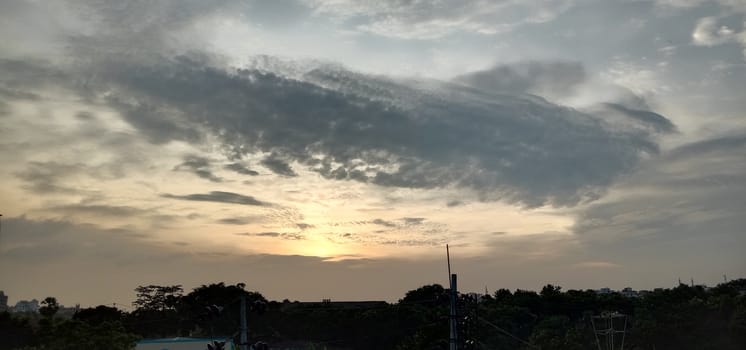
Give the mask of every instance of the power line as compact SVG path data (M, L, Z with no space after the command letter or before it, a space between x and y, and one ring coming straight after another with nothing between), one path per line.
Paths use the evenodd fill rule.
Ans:
M494 328L505 335L523 344L536 349L541 349L539 346L535 345L523 340L498 326L481 317L478 317L478 319Z
M591 319L591 323L593 327L595 337L599 350L602 348L599 336L604 337L604 348L610 350L614 350L616 347L614 340L614 336L620 333L622 337L621 342L620 349L623 349L625 340L627 325L627 315L615 312L611 313L605 312L598 316L593 316ZM615 319L622 319L624 322L622 330L616 330L614 322ZM600 323L597 327L596 320L600 321Z

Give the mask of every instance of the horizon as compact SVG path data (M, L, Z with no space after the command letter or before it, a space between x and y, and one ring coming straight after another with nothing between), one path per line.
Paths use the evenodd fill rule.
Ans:
M15 0L0 3L0 282L11 298L57 297L63 304L131 303L135 286L148 284L198 286L207 281L241 282L270 298L302 300L397 300L407 291L429 283L446 284L444 245L449 244L462 290L537 289L549 283L568 289L626 288L653 289L678 278L712 284L746 273L746 200L746 4L730 0L646 0L605 3L583 0L535 1L455 1L253 0L122 2L110 0L68 0L49 2Z
M648 288L637 288L633 286L615 287L603 286L583 288L573 288L564 286L560 284L545 283L536 288L504 288L500 287L491 289L486 285L489 295L493 295L497 290L504 289L514 292L518 290L539 292L545 286L550 284L556 287L561 287L561 292L566 292L570 290L577 290L588 291L586 290L598 291L604 288L608 288L613 292L619 292L626 288L630 288L635 291L652 291L658 289L670 289L680 285L691 286L692 283L678 282L674 285L670 286L659 286ZM379 298L355 299L337 299L326 297L319 299L309 300L286 297L273 297L265 294L258 290L252 289L247 284L245 290L260 293L269 301L281 301L288 300L292 302L320 302L329 298L332 302L383 301L390 303L396 303L405 296L405 293L426 285L440 285L447 289L447 283L432 282L428 283L408 289L398 297L393 299ZM121 310L129 312L133 310L133 302L136 301L134 288L132 288L132 300L128 303L122 303L115 301L109 303L91 304L86 304L82 302L67 303L52 295L47 295L38 297L22 298L14 300L7 294L9 307L20 301L42 300L47 297L55 297L60 305L68 308L79 306L82 308L90 308L101 305L115 307ZM708 283L702 283L694 280L694 286L703 286L709 288L735 280L743 279L743 277L738 277L725 281L716 282L712 284ZM187 286L181 285L185 295L197 288L203 286L225 282L215 281L191 286ZM476 293L484 295L483 291L473 290L460 290L459 293L464 294ZM235 283L225 283L227 285L234 285L245 282L237 282Z

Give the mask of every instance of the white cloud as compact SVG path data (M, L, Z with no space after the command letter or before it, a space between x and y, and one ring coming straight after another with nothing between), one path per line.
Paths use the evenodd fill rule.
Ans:
M718 24L718 19L715 17L707 17L699 19L692 35L692 37L694 44L704 46L713 46L732 41L735 39L734 31L730 28L724 25L720 26Z
M529 23L542 23L550 21L573 6L576 1L566 0L547 1L543 0L519 1L514 0L498 1L468 1L452 0L435 2L431 1L397 1L307 0L307 4L312 7L317 14L334 16L342 21L352 19L361 20L365 23L356 26L357 30L384 36L405 39L436 39L458 32L468 32L488 35L508 31L517 26Z
M739 32L728 26L720 23L721 18L709 16L699 19L695 28L692 34L692 39L694 44L700 46L706 46L710 47L730 43L735 43L740 45L743 49L744 60L746 58L746 20L742 26L742 30Z
M709 4L716 4L731 11L746 12L746 3L742 0L655 0L656 4L663 7L676 8L693 8Z
M600 76L603 80L628 89L638 95L647 96L663 93L670 91L673 88L665 84L665 80L660 76L665 67L650 67L646 65L628 61L618 58L610 64L606 71L602 72Z

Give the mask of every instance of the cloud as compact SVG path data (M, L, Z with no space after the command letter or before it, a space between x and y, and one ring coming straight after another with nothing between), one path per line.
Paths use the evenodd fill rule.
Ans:
M178 119L178 111L155 103L134 103L124 98L113 96L106 96L105 99L107 104L118 111L123 118L130 124L142 132L147 138L151 142L155 144L162 144L174 139L181 139L196 143L200 141L202 135L199 131L199 126L189 123L182 119Z
M746 12L746 4L740 0L654 0L657 5L672 8L694 8L709 4L716 4L728 10L738 12Z
M385 245L406 246L441 246L447 243L447 239L392 239L390 240L385 240L377 242L377 243Z
M115 217L123 217L140 215L144 216L150 212L149 210L142 209L129 206L117 206L101 204L97 204L75 203L76 204L71 204L51 206L45 208L44 211L48 211L62 213L68 215L89 215Z
M286 240L302 240L307 239L303 235L296 233L291 233L269 232L261 232L257 233L237 233L236 235L242 236L263 237L267 237L278 238Z
M627 107L619 103L604 103L603 105L612 111L618 112L625 116L635 120L638 124L651 127L651 128L660 133L670 133L676 131L675 125L667 118L657 113L651 111L632 108Z
M25 169L15 172L14 176L27 184L23 188L36 194L44 194L79 195L86 194L90 195L95 194L96 190L85 187L79 185L78 181L84 177L88 177L97 181L102 181L109 180L120 177L122 172L122 164L115 162L99 164L68 163L53 161L30 161L25 164ZM126 156L116 160L123 162ZM2 147L8 145L0 145Z
M675 125L667 118L652 111L646 98L625 87L616 84L600 83L589 78L584 67L580 62L566 61L528 61L497 65L490 69L472 72L455 77L452 81L486 92L504 95L527 94L537 95L559 103L567 101L576 105L583 105L582 110L612 125L611 129L647 129L654 133L668 133L676 131ZM635 66L624 62L618 62L611 70L611 74L628 78L632 75L637 85L641 85L641 76L648 75L641 87L633 87L640 93L664 89L656 79L651 79L646 72L637 70ZM602 96L594 96L603 90Z
M218 183L223 182L223 179L217 176L210 170L211 164L210 160L206 158L192 155L190 155L185 157L183 162L175 167L174 170L181 171L186 171L191 172L201 178L206 179L212 182L216 182Z
M339 233L339 232L320 233L329 239L340 244L351 243L382 245L421 246L428 246L440 244L453 239L452 230L448 225L422 217L405 217L393 220L377 219L333 224L331 225L348 227L352 232Z
M250 169L243 165L239 163L231 163L224 166L225 169L231 170L240 174L245 175L255 176L259 175L259 173L255 171Z
M494 235L497 241L478 259L463 259L462 270L484 275L463 280L476 281L478 290L488 277L501 285L521 286L526 281L567 280L560 268L609 261L625 263L614 275L583 271L575 281L585 285L626 280L621 273L639 257L637 249L619 249L624 259L593 256L598 240L620 238L609 245L655 244L677 237L731 243L729 252L744 245L736 230L743 196L743 135L733 135L689 144L658 156L658 140L676 127L648 106L612 100L594 110L579 110L557 104L593 73L583 67L609 67L603 56L617 53L621 41L634 57L649 57L650 46L676 45L670 68L683 59L700 68L700 55L689 55L690 26L682 32L677 27L693 21L664 19L654 30L660 41L648 32L594 30L594 25L630 7L587 6L554 27L530 28L526 24L551 20L565 11L546 2L394 2L319 1L312 4L318 20L345 34L332 45L350 42L362 51L341 49L341 57L357 64L359 52L379 52L380 45L395 49L379 57L406 66L417 51L414 71L427 71L429 58L447 60L459 72L497 57L504 59L583 52L589 42L595 47L585 66L571 62L537 62L503 65L445 82L361 74L333 64L285 62L269 58L275 66L232 68L222 58L200 51L214 47L201 38L210 15L223 24L245 13L238 1L176 1L126 3L77 0L73 2L0 2L0 113L15 113L14 122L39 111L22 129L18 123L2 122L3 135L12 139L16 129L34 136L0 146L14 164L5 169L36 195L55 196L47 209L76 216L139 216L137 203L151 203L159 188L142 174L172 169L174 165L211 181L228 170L242 175L269 174L250 180L271 192L283 185L357 188L362 206L373 207L366 195L433 192L432 203L453 207L448 215L490 204L461 205L465 202L498 200L530 207L544 205L571 206L603 196L610 187L613 195L582 207L575 235L549 234L555 241L526 237L509 242L515 234ZM104 290L95 291L99 297L125 292L141 282L169 279L181 283L202 283L204 277L230 279L250 269L254 283L283 298L289 290L301 297L388 295L440 278L439 262L375 260L331 264L318 257L239 254L213 264L200 252L205 242L181 250L169 239L165 248L151 236L125 229L111 230L54 221L19 224L9 219L0 236L0 275L30 283L27 290L43 290L32 281L47 281L49 288L67 288L68 294L89 293L76 287L96 281ZM452 220L452 216L405 219L424 211L377 207L375 212L350 211L381 218L382 226L360 217L372 234L318 234L349 243L426 246L452 241L453 235L433 220ZM174 194L172 188L165 198L263 207L270 204L239 191ZM317 220L315 213L277 207L266 212L267 230L303 231L301 224ZM642 63L637 71L618 70L630 87L643 82L641 91L664 92L666 82L681 90L689 85L667 82L665 74ZM723 45L729 55L741 27L728 15L702 32L700 45ZM702 256L716 260L728 255L736 262L717 266L744 266L739 254L667 254L633 273ZM190 224L258 225L252 217L201 211ZM96 122L142 142L142 147L113 145L101 152L100 144L120 142L111 135L77 130ZM58 117L89 109L91 114L63 120L75 136L62 141L42 114L48 108ZM259 240L271 244L297 233L259 232L234 247L213 250L224 257ZM118 175L95 166L101 162L119 162L121 154L137 160L137 154L148 154L147 161ZM118 192L105 201L72 203L88 190L105 192L112 182L86 181L89 177L117 180ZM169 159L172 150L225 150L226 159ZM383 290L393 268L408 284L399 291ZM588 255L567 253L567 246L577 239L590 244ZM256 37L295 50L287 36ZM51 54L23 56L41 43ZM356 282L338 289L329 276ZM318 41L302 39L309 43L308 56L320 51ZM575 31L579 24L591 21L589 36ZM520 27L527 30L508 37L493 35ZM71 162L68 153L91 147ZM445 39L403 44L401 39ZM506 265L522 268L499 275ZM143 185L150 190L120 194ZM712 101L712 90L698 100ZM669 0L678 3L702 3L706 1ZM75 195L75 200L59 201L66 194ZM642 16L650 28L655 19ZM564 42L570 30L576 37Z
M84 167L80 164L65 164L54 162L29 162L26 169L16 173L16 176L28 184L27 189L37 194L63 193L70 194L74 194L80 192L75 189L60 184L61 180L66 177L81 172Z
M461 32L488 35L509 31L518 26L533 23L542 23L550 21L573 6L575 1L554 1L550 3L532 0L524 1L465 1L451 0L434 2L428 1L408 1L386 0L382 1L320 0L307 0L305 1L318 15L331 16L353 23L355 30L387 37L403 39L432 40Z
M473 72L455 77L454 81L485 91L490 91L506 93L530 93L546 97L564 97L572 94L574 89L586 80L586 73L582 64L578 62L547 62L531 61L512 64L502 64L486 70Z
M415 217L406 217L401 219L404 221L405 225L421 225L426 219L427 218Z
M196 0L166 0L155 3L143 3L135 2L124 4L107 0L76 0L72 2L63 2L63 6L69 9L77 19L96 31L94 35L87 31L80 31L72 43L74 49L90 55L126 47L130 54L148 50L157 51L173 49L182 49L190 46L199 47L199 39L193 35L190 39L181 35L199 21L213 17L234 18L247 10L246 2L233 0L220 0L207 2Z
M304 223L297 223L296 226L301 230L305 230L316 227L315 226L315 225Z
M715 156L729 150L737 151L746 146L746 134L736 134L725 135L691 143L680 146L668 152L667 159L674 160L679 160L691 158L708 156L710 157Z
M234 204L254 206L261 206L265 207L274 206L270 203L260 201L251 196L247 196L230 192L216 191L212 191L206 194L172 195L174 194L162 194L161 196L165 198L193 201L199 201L223 203L230 204Z
M17 100L25 100L36 101L41 100L41 96L37 94L30 92L25 91L12 88L4 87L0 86L0 97Z
M282 62L276 64L277 71L222 68L201 56L196 58L180 56L174 59L156 58L108 57L87 67L96 78L83 87L62 85L118 110L128 122L135 115L150 121L131 124L156 144L174 140L193 142L198 132L219 135L230 158L242 157L248 154L270 154L260 163L283 177L298 175L288 164L298 164L329 179L361 181L389 187L432 188L451 186L479 189L483 200L501 200L533 207L546 204L565 206L599 197L614 179L632 169L643 155L658 152L653 134L640 132L639 128L610 125L601 117L551 103L539 97L517 93L497 93L439 81L397 80L355 73L333 66L295 67L294 79L287 75ZM209 178L202 163L193 158L183 164ZM143 116L131 111L157 105L165 112ZM151 127L164 119L171 126Z
M119 7L107 2L84 3L82 13L90 10L93 29L111 21L112 28L68 37L70 62L53 64L36 61L5 60L2 70L22 91L41 86L61 87L78 94L87 102L111 108L153 144L160 145L177 140L198 145L217 140L232 161L249 155L266 157L259 163L277 175L292 177L309 170L338 181L356 181L387 187L432 189L450 187L473 189L480 194L480 200L498 200L530 207L545 205L568 206L598 198L619 176L632 170L644 155L657 153L656 136L633 127L611 125L596 115L556 104L526 93L563 93L560 87L583 79L584 71L577 63L529 64L485 71L482 78L515 77L517 89L497 82L497 90L480 85L479 73L461 78L474 86L437 81L398 79L360 74L335 65L317 64L313 66L275 60L270 67L248 67L244 70L226 66L223 59L201 51L178 55L170 46L159 48L163 40L208 16L227 14L238 6L234 1L207 5L192 1L182 4L175 2L145 6L139 3ZM507 9L518 9L518 17L503 23L545 22L572 4L564 1L552 11L542 2L491 4L445 2L440 5L392 3L316 2L309 4L318 13L329 13L347 18L363 15L373 23L387 16L402 23L438 25L456 20L455 31L489 32L488 27L468 29L472 24L494 26L495 17ZM210 169L186 160L181 167L211 181L220 181ZM230 170L251 175L251 170L228 165Z
M742 180L746 174L746 157L743 152L746 141L744 133L735 133L682 145L667 152L655 159L644 163L639 171L617 186L616 195L591 205L579 213L573 231L594 246L602 246L608 249L644 246L656 246L684 240L701 242L711 236L718 242L741 239L743 222L742 218L746 205L742 199L746 194L746 183Z
M699 19L692 35L693 42L698 45L707 46L712 46L721 44L732 41L736 38L734 30L725 25L718 25L718 18L714 17L705 17L700 19Z
M279 158L279 156L273 153L273 154L263 159L260 163L276 174L288 177L293 177L297 176L288 163L284 160Z
M222 224L233 225L244 225L255 222L260 221L258 217L226 217L228 218L223 218L218 220L217 222Z
M393 222L384 220L379 218L372 220L371 223L382 226L387 227L397 227L397 224Z
M695 28L692 34L692 40L695 45L711 47L728 43L737 43L742 47L744 60L746 59L746 18L741 18L745 21L741 25L741 30L738 31L721 22L723 18L709 16L711 17L704 17L698 20Z
M203 243L181 246L172 240L158 242L149 237L138 237L136 232L121 229L106 230L90 225L77 225L61 221L37 221L23 217L17 218L3 217L3 233L0 239L0 273L11 280L23 280L29 276L45 281L44 285L25 286L18 284L9 285L6 294L41 298L45 295L53 295L66 304L94 305L112 303L127 305L132 301L132 288L152 282L182 284L188 289L213 281L242 282L240 276L247 271L253 271L246 287L259 291L269 299L280 300L284 299L317 300L329 295L342 300L355 298L397 300L409 290L442 279L442 257L370 259L352 255L333 260L326 257L296 255L237 253L224 249L209 250ZM619 289L629 284L637 288L651 288L668 284L657 279L649 280L627 267L635 261L593 257L579 250L566 236L548 235L532 235L528 237L512 237L504 235L495 244L493 254L459 257L456 269L467 275L461 282L464 291L484 290L485 284L491 289L502 287L536 290L546 283L560 284L566 288L597 288L604 285ZM611 262L624 261L624 268L615 269L611 276L605 268L577 268L585 262ZM658 263L646 266L647 270L660 271L660 276L672 275L670 267L657 255ZM392 271L396 271L396 278L406 282L392 288L384 282L392 279ZM695 259L697 254L683 257L671 256L674 263ZM98 282L96 289L79 287ZM348 281L342 289L336 281ZM263 239L281 239L270 234ZM245 236L246 240L263 238ZM81 273L68 274L73 269ZM413 241L404 241L397 244L407 244ZM504 266L516 266L508 270ZM743 247L734 245L732 249Z
M446 203L447 208L448 207L454 207L461 206L465 204L463 201L457 200L451 200Z
M248 234L245 235L249 235L260 236L269 237L279 237L283 234L276 232L261 232L260 233Z
M421 234L410 234L406 238L401 235L392 235L387 231L376 231L376 232L365 234L341 233L329 233L326 235L328 240L337 244L355 243L364 245L371 244L389 246L412 247L426 247L441 246L449 242L448 237L430 235L430 238Z
M72 222L85 222L101 224L111 227L115 221L128 226L129 231L136 227L143 227L149 230L155 230L165 228L177 223L183 217L162 212L157 208L147 208L137 207L130 205L111 205L103 201L107 198L100 196L92 197L86 198L77 203L57 204L57 201L48 201L41 207L37 209L29 210L29 214L39 215L42 217L69 220Z
M121 228L106 229L90 224L79 224L62 220L36 220L23 216L19 217L3 217L2 245L0 249L0 260L11 263L47 264L64 261L68 263L82 262L89 263L93 262L100 263L112 262L129 265L135 263L148 261L152 262L178 257L179 253L165 249L154 241L150 246L142 239L150 237L139 232ZM130 211L113 208L97 208L93 211L111 214L115 211Z

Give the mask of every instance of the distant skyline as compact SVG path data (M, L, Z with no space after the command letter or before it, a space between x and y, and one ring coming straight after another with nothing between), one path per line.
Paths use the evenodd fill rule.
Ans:
M628 297L638 297L640 292L649 292L660 289L671 289L680 284L697 286L714 287L726 281L722 280L716 284L710 285L699 283L693 279L688 282L682 280L669 286L662 286L646 289L638 289L630 287L625 287L616 289L607 287L583 288L579 288L579 290L592 290L600 294L613 293L621 293ZM321 299L310 299L268 298L269 301L285 301L283 300L306 302L322 302L326 300L337 302L372 301L383 301L391 303L396 303L405 296L406 293L398 297L364 300L359 298L355 299L333 299L325 297ZM119 308L120 310L130 311L134 310L133 302L137 299L134 292L132 302L126 303L119 303L115 302L100 304L82 304L78 303L70 305L60 304L64 308L81 308L92 307L102 305ZM7 307L9 311L20 302L38 302L44 298L25 298L20 296L16 299L8 298ZM483 295L485 291L491 295L502 288L491 290L485 285L485 290L459 290L459 293ZM517 288L513 289L505 288L513 292L520 290L533 291L539 293L546 283L541 288L533 289L525 289ZM201 285L196 285L192 287L183 287L185 296ZM574 288L563 288L562 286L553 285L560 288L563 293ZM444 283L434 282L426 285L438 284L447 288L449 287ZM222 281L203 284L208 285L214 283L221 283ZM412 291L425 285L424 285L411 289ZM624 293L629 290L630 295ZM728 279L727 282L733 281L733 279Z
M429 283L446 284L444 245L450 243L462 290L539 289L548 282L569 289L669 287L679 279L712 285L746 273L746 217L746 3L735 0L636 0L604 2L586 0L458 1L249 0L125 2L106 0L69 0L50 2L13 0L0 3L0 250L0 286L13 300L54 296L64 305L130 304L138 284L181 284L188 290L202 284L243 282L273 300L397 300L407 291Z

